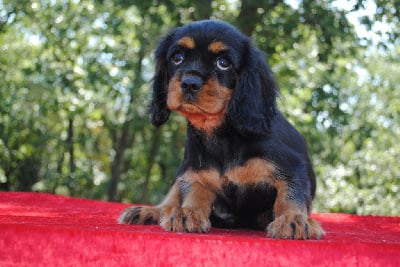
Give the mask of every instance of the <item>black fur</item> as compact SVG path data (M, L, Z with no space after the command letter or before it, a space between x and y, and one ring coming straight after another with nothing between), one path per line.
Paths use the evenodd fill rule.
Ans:
M154 77L153 86L153 96L150 108L150 113L152 124L158 127L160 126L168 120L171 111L167 107L166 98L167 100L167 86L168 82L167 59L167 53L170 41L172 34L170 34L160 43L158 48L155 53L156 67L156 72Z

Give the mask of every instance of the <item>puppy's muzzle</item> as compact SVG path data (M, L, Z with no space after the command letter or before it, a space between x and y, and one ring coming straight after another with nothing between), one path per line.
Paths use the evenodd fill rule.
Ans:
M203 85L203 83L201 79L195 76L189 76L187 77L183 77L183 78L181 82L181 87L182 93L183 95L186 100L193 100L198 92L200 91Z

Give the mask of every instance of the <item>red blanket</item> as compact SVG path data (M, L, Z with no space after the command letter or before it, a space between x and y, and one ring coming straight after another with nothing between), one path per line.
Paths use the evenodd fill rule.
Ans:
M322 240L295 241L270 239L261 231L211 229L210 233L205 234L167 233L157 226L134 226L117 224L116 220L121 211L129 205L34 193L0 193L0 266L273 266L310 266L314 265L335 266L400 266L400 217L379 217L338 214L316 214L312 216L320 221L327 234Z

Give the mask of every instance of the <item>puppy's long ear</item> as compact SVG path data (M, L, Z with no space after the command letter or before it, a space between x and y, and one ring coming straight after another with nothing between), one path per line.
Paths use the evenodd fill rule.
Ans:
M249 43L248 46L248 52L244 61L243 66L239 75L239 80L229 104L227 115L228 121L232 124L235 129L245 136L253 137L266 135L271 125L271 121L276 114L276 98L278 93L278 89L273 77L272 72L264 59L264 55Z
M169 119L170 111L167 106L168 80L168 70L167 53L172 37L173 33L169 33L160 43L158 47L155 52L155 60L156 66L155 75L153 79L153 93L149 111L152 124L157 127L161 126L164 123Z

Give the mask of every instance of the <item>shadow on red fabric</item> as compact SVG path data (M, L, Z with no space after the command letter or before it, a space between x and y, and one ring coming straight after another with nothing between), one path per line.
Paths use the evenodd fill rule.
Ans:
M37 193L0 193L0 266L218 266L373 266L400 266L400 217L386 217L360 216L341 214L312 214L320 222L327 233L322 240L312 240L302 241L269 239L262 231L212 229L206 234L167 233L158 226L120 225L116 221L121 211L129 205Z

